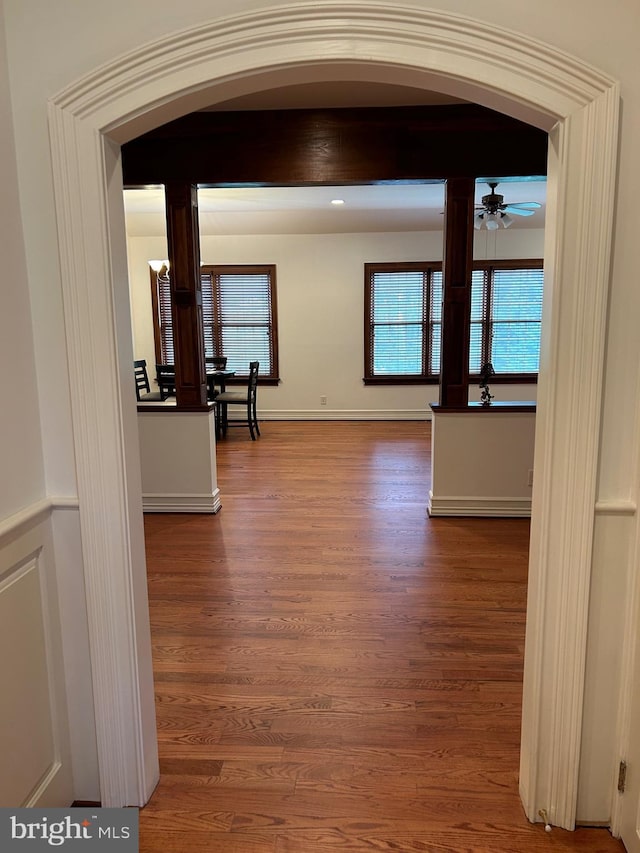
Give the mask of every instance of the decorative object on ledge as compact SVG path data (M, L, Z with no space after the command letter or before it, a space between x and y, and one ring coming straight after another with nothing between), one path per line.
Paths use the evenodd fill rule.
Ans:
M491 401L494 397L490 393L488 382L495 375L495 371L491 363L487 362L482 367L480 373L480 382L479 386L482 390L481 397L481 403L486 406L491 405Z

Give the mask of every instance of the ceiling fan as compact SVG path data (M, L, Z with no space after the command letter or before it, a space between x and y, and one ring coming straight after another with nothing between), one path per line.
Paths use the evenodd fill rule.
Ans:
M504 204L504 196L495 192L499 182L487 182L491 192L481 197L482 204L477 206L474 216L474 229L479 230L484 224L488 230L497 230L500 224L507 229L513 222L512 215L525 216L530 216L542 205L536 201L508 204Z

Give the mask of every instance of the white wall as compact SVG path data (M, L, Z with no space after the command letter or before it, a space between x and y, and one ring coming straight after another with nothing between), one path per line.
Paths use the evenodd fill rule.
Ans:
M57 246L46 108L48 98L89 71L142 43L215 18L270 6L269 0L127 0L80 4L75 0L5 0L10 82L17 151L21 211L32 304L47 491L53 494L73 494L75 483L59 274L54 262ZM530 5L509 0L487 0L480 6L473 0L439 0L438 8L480 19L491 28L507 28L525 33L584 59L620 81L623 103L619 158L619 182L614 217L615 227L600 445L599 501L628 503L633 516L625 534L636 535L638 487L640 337L637 333L640 297L636 274L640 264L640 243L637 238L637 189L640 184L640 159L637 155L637 140L640 136L640 78L638 74L637 39L640 28L640 4L626 0L614 0L606 5L597 0L538 0L533 15ZM26 381L10 389L9 397L27 387L27 405L14 415L5 415L13 452L23 455L29 476L18 484L13 459L3 458L13 478L8 498L2 498L4 512L41 490L40 476L32 467L36 445L28 380L33 374L12 355L11 362ZM629 563L618 557L628 552L619 541L612 547L614 521L604 515L593 563L594 595L606 584L610 594L599 625L615 624L622 611ZM12 292L5 294L5 306L19 300L15 316L11 316L8 340L20 348L25 321L24 304L24 262L6 259L15 247L15 221L9 222L9 232L3 232L3 265L19 275L12 277ZM617 681L606 694L591 688L603 671L593 652L589 665L587 699L605 706L607 724L614 724ZM587 788L599 784L601 808L609 809L601 790L609 787L608 768L597 766L584 775L578 817L598 820L588 808ZM2 157L3 191L15 178L11 158ZM13 417L19 418L19 433Z
M0 208L0 255L2 259L4 283L0 316L0 362L3 366L3 401L0 411L0 644L0 683L2 687L0 715L0 806L44 805L66 806L75 798L69 744L65 670L63 664L56 561L52 532L51 507L45 498L45 475L37 388L47 380L36 373L31 312L21 214L21 200L17 178L12 116L8 85L2 5L0 0L0 184L3 193ZM92 708L90 703L85 716L91 721Z
M349 417L372 418L421 418L429 416L428 404L438 398L438 386L365 386L362 380L364 369L364 262L442 260L442 232L389 233L311 234L307 235L203 236L200 241L202 262L221 264L276 264L280 369L281 383L278 387L260 387L258 398L259 417L290 418L334 418ZM166 238L160 235L128 238L129 268L131 284L135 356L146 359L149 366L155 363L148 259L166 257ZM544 232L540 229L513 229L496 232L481 231L476 236L476 258L542 258ZM536 385L495 385L491 388L497 400L535 400ZM470 387L470 400L478 400L480 392L475 386ZM320 406L320 395L327 396L327 406Z
M38 402L38 384L33 347L33 337L23 235L20 214L20 198L16 173L15 149L8 86L2 22L0 17L0 185L2 189L2 203L0 207L0 251L3 271L2 306L0 313L0 362L3 366L3 403L0 409L0 467L2 482L0 490L0 520L43 497L45 490L42 446Z

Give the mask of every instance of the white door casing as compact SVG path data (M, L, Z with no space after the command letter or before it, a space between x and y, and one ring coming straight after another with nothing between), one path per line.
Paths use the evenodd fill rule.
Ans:
M628 689L628 709L629 713L628 726L623 730L626 735L620 751L621 759L626 765L624 792L615 794L613 826L614 833L620 836L628 853L640 853L640 726L637 722L640 718L640 674L638 670L640 666L640 608L640 585L636 580L635 585L636 589L633 598L634 610L633 619L635 630L630 638L629 674Z
M617 791L618 778L612 779L613 796L611 829L614 835L621 838L628 853L640 853L640 726L638 722L640 718L640 571L640 527L635 526L636 536L630 547L632 552L627 563L627 594L625 610L622 616L624 642L621 657L620 691L616 737L617 757L615 768L617 774L620 762L624 762L626 769L623 791ZM635 457L636 483L640 474L640 459Z
M312 5L288 5L218 20L140 47L69 86L50 101L49 111L83 544L103 806L140 805L149 797L157 777L157 766L139 476L134 401L130 393L131 333L123 320L126 289L121 201L113 190L120 179L116 145L186 112L253 90L309 80L370 80L436 90L483 104L551 131L545 252L545 302L539 388L522 738L521 795L530 820L544 807L554 824L573 829L577 787L606 312L618 125L618 87L615 81L575 58L521 34L444 12L382 4L325 2ZM595 198L601 215L591 216Z

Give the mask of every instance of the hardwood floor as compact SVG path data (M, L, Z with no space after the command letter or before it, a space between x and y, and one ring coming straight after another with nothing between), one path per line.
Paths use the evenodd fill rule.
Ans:
M411 422L265 423L256 443L242 430L234 430L218 448L218 476L224 509L216 516L150 514L145 518L161 770L161 781L149 805L140 813L141 851L236 853L333 853L343 851L523 853L552 850L622 851L606 830L584 829L571 833L529 824L521 809L517 785L528 538L527 520L428 519L425 511L429 478L429 424Z

